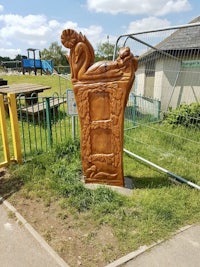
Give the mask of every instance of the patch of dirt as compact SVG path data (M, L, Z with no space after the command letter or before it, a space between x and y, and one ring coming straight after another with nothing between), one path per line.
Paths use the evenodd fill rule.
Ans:
M32 197L27 198L19 184L14 182L15 186L11 194L8 194L8 190L14 183L10 181L9 176L5 170L1 170L0 175L0 188L2 189L5 185L9 187L5 191L1 190L0 195L7 199L18 211L38 232L59 255L72 267L80 266L87 267L104 267L109 263L122 256L123 256L116 239L110 227L106 225L98 226L92 223L87 213L72 213L67 210L67 208L62 208L58 199L49 201L46 203L40 198L36 199Z

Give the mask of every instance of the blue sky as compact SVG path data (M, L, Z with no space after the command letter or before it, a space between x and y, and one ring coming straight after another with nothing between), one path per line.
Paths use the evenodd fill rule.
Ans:
M13 59L17 54L27 55L27 48L36 48L42 50L49 47L51 43L56 41L60 45L60 36L63 29L71 28L86 35L89 40L95 48L96 45L107 41L109 35L109 41L114 44L117 38L121 35L127 33L131 33L171 26L186 24L199 15L200 9L200 1L196 0L102 0L57 0L52 1L38 0L31 1L23 0L0 0L0 56L8 56Z

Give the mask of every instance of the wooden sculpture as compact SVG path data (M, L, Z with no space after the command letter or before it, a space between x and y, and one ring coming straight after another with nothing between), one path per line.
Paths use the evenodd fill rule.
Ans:
M124 186L123 165L123 141L124 119L124 111L128 99L129 93L133 83L137 66L137 61L127 46L120 49L118 58L114 61L100 61L94 64L94 51L92 46L86 37L79 33L71 29L67 29L62 32L61 41L65 47L70 49L70 53L67 57L71 70L71 78L76 101L81 128L81 153L83 172L86 183L97 183L120 186Z

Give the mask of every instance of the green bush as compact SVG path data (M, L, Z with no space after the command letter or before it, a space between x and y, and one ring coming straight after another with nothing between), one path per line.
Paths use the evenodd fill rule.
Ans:
M174 126L182 125L183 126L193 128L200 128L200 104L196 103L186 104L184 103L174 110L170 110L166 115L165 113L164 123L170 124Z

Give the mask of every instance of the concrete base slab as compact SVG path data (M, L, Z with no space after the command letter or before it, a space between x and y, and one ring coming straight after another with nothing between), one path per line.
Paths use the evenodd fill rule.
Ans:
M88 183L86 183L85 184L84 179L82 181L85 187L89 189L98 189L96 188L104 186L109 188L121 194L129 196L132 195L134 186L133 184L133 180L129 177L124 177L125 183L125 187L115 186L108 185L104 184Z

